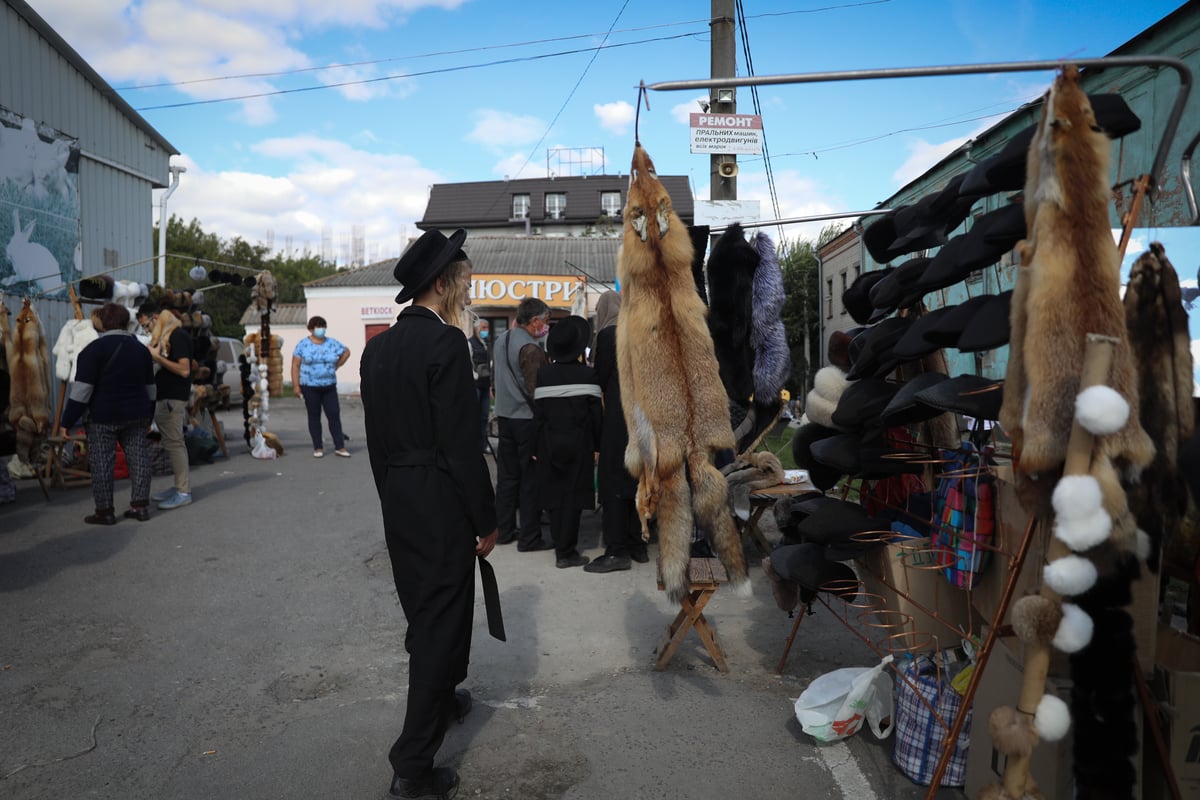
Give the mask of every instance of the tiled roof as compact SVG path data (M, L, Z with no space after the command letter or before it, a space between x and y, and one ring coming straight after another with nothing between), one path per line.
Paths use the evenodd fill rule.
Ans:
M531 225L545 228L548 232L557 225L590 224L601 216L601 192L620 191L622 208L626 199L629 177L620 175L595 175L566 177L437 184L432 186L424 217L418 224L420 229L451 228L510 227L515 224L512 220L512 197L516 194L529 194L529 217ZM685 223L690 224L694 219L694 203L687 176L659 176L671 197L673 208ZM545 198L546 193L562 193L566 195L565 213L561 219L546 219Z
M272 324L283 325L291 325L296 324L303 325L307 324L307 305L303 303L290 303L288 304L280 304L275 307L271 314L270 320ZM261 316L258 310L254 305L250 305L244 312L239 324L245 326L257 326L261 321Z
M475 273L499 274L584 275L590 280L611 283L615 280L617 254L621 241L619 237L480 236L467 238L464 249L473 262ZM392 272L397 260L393 258L357 269L341 271L305 284L306 287L397 286Z

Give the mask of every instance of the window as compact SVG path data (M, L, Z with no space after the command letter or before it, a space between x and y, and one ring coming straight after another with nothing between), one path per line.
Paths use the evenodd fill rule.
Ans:
M840 272L841 280L841 289L843 296L848 288L847 277L847 272Z
M530 194L514 194L512 197L512 219L525 219L529 217L530 198Z
M827 314L827 318L833 318L833 279L829 278L827 281L827 295L826 300Z
M602 214L611 217L619 217L622 211L621 193L618 191L602 191L600 197Z
M566 193L546 193L545 198L545 217L548 219L564 219L566 210Z

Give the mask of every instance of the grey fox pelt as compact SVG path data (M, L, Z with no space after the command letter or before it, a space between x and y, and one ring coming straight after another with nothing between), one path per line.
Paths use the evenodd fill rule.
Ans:
M623 410L630 436L625 458L626 467L638 480L637 503L644 539L648 538L647 520L657 515L663 582L671 602L678 602L688 590L688 566L694 524L709 535L714 550L726 568L733 588L746 595L750 588L741 541L730 511L727 482L713 464L716 452L735 446L727 402L706 320L706 308L696 290L692 275L693 247L686 228L671 207L670 197L655 175L653 163L640 145L635 145L618 268L623 297L617 336L618 362Z
M1110 141L1098 126L1075 67L1066 67L1056 79L1043 104L1041 119L1029 150L1023 199L1028 233L1018 249L1021 259L1011 310L1011 343L1001 420L1012 439L1019 479L1053 475L1063 464L1074 416L1087 333L1117 338L1109 384L1131 405L1127 424L1114 434L1096 437L1092 473L1104 488L1105 506L1113 520L1113 540L1119 549L1131 549L1136 530L1127 505L1120 478L1134 479L1153 457L1155 447L1139 422L1138 387L1120 293L1120 257L1110 230ZM1047 494L1054 480L1039 480Z

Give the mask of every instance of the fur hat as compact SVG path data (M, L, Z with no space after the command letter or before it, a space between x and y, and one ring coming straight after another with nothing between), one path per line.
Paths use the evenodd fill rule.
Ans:
M590 325L587 320L581 317L572 315L557 322L551 329L547 336L546 345L547 354L555 362L571 362L577 360L584 352L588 344L590 335Z
M995 380L969 374L964 374L948 380L940 382L916 394L917 400L926 405L984 420L997 420L1003 397L1003 380Z
M863 328L854 328L847 331L834 331L830 336L827 347L827 360L830 365L846 370L850 368L852 362L849 353L849 346L854 337L862 332Z
M435 280L450 263L466 257L461 248L467 236L465 229L459 228L449 238L436 229L427 231L407 248L397 262L393 270L394 278L403 285L403 290L396 296L395 303L407 303Z

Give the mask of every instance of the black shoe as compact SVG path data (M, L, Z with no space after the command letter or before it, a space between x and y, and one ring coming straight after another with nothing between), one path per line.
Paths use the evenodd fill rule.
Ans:
M463 724L473 705L472 697L469 690L459 688L455 690L455 708L456 718L459 724Z
M517 548L519 552L536 552L554 549L554 544L544 540L540 540L529 546L525 546L518 544Z
M630 557L632 560L643 564L648 563L649 559L647 548L643 546L631 549Z
M514 537L503 539L498 537L496 543L498 545L506 545L514 543L517 539Z
M96 509L95 513L84 517L84 522L88 524L101 525L115 525L117 521L112 507L107 509Z
M556 560L556 567L562 569L583 566L588 564L590 560L588 557L576 553L564 558L560 558Z
M419 778L403 778L395 774L389 792L391 797L413 800L449 800L456 795L459 782L459 777L453 769L445 767L434 768L429 774Z
M624 556L604 555L583 567L583 571L591 573L605 573L617 571L622 571L631 569L631 562L630 557Z
M135 519L139 521L148 521L150 518L150 514L147 506L142 505L140 506L132 506L125 511L123 515L126 518Z

